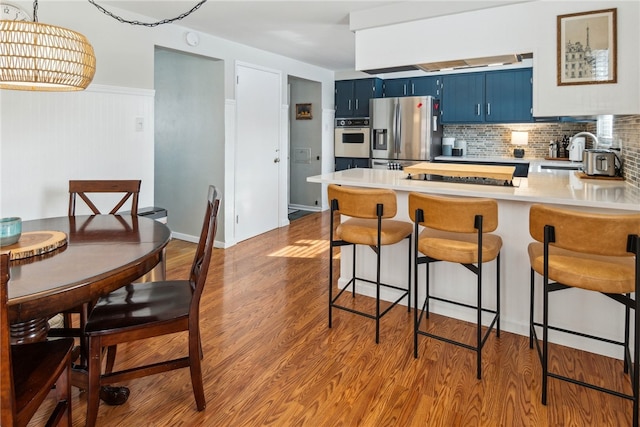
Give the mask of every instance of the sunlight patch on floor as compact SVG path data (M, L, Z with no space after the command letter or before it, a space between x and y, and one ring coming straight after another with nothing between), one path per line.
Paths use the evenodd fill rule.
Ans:
M268 255L268 256L279 257L313 258L319 257L322 252L328 251L328 242L324 240L300 240L291 245L289 245Z

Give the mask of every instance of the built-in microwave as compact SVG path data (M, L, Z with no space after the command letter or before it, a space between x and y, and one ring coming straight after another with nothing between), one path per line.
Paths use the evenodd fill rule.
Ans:
M335 133L335 137L334 141L335 145L335 157L366 158L370 158L370 131L368 118L362 118L360 119L336 119Z

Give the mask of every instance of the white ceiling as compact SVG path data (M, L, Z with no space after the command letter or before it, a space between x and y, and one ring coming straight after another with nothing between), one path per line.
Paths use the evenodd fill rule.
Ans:
M388 16L396 21L422 18L479 9L518 2L506 0L490 1L473 0L467 1L456 0L372 1L367 0L351 1L323 0L255 1L237 0L233 1L209 0L192 14L176 23L194 30L212 35L336 71L353 70L355 65L355 36L350 27L349 13L357 11L363 18L377 25ZM138 14L151 18L148 22L172 18L190 10L199 0L159 1L130 1L126 0L106 1L94 0L99 4L126 19L139 19ZM410 9L418 11L414 17L411 12L402 14L390 13L401 7L402 3L410 4ZM132 16L126 16L126 11L133 12ZM359 21L358 26L366 26Z

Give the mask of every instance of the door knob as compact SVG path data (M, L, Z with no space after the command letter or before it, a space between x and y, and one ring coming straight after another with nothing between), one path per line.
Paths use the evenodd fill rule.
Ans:
M280 162L280 158L274 158L274 163L276 163Z

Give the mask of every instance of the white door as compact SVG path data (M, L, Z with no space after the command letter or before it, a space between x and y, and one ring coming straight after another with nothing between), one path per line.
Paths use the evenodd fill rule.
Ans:
M279 173L282 163L280 158L286 159L286 154L283 158L279 152L280 138L281 73L245 65L236 65L236 73L237 143L236 147L235 188L235 229L236 241L241 241L278 227L280 199L279 182Z

